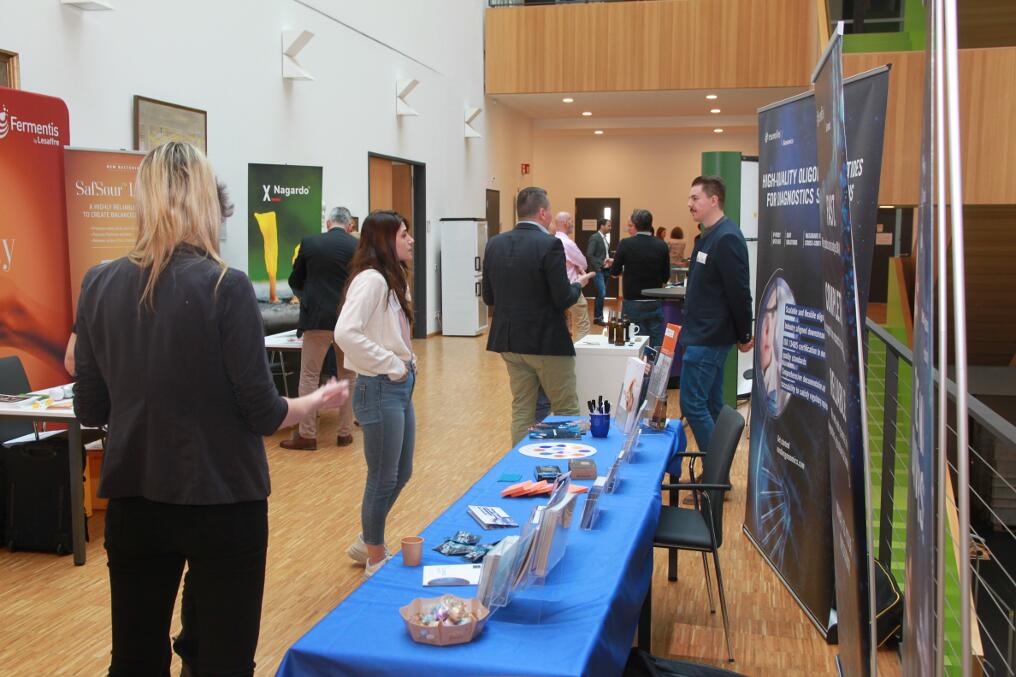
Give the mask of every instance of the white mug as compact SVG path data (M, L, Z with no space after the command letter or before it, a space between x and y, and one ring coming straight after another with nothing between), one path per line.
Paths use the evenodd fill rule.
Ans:
M640 327L635 323L631 323L629 326L629 330L628 334L632 339L640 333Z

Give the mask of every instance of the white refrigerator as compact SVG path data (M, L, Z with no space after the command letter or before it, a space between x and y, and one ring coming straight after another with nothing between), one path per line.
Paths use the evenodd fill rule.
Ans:
M463 336L476 336L486 330L488 322L488 308L482 298L482 266L487 237L487 225L485 220L473 218L444 218L440 220L441 226L441 283L442 335Z

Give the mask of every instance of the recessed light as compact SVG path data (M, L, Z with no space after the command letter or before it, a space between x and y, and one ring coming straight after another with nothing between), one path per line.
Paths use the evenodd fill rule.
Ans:
M721 113L721 109L717 108L713 108L709 110L711 114L717 114Z
M600 135L604 134L603 130L595 130L593 134Z
M592 112L590 111L583 111L582 114L582 116L586 116L587 117L592 115Z
M712 131L715 133L722 133L725 131L721 128L716 128Z
M562 102L567 103L573 103L574 101L574 99L570 97L566 97L562 99Z
M715 94L709 94L704 97L708 100L715 100L719 97Z

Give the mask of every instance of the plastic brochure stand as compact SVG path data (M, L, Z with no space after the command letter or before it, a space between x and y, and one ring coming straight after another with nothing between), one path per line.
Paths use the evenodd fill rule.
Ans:
M642 425L636 425L628 435L618 457L622 462L629 463L633 462L636 454L636 450L642 430ZM643 412L640 409L640 414ZM646 407L644 403L643 408Z
M606 480L606 476L598 476L587 495L580 521L580 529L588 531L594 528L600 511L599 499L603 491Z
M603 491L609 494L615 493L620 484L620 467L623 463L623 459L620 453L611 466L605 478L605 482Z
M484 557L477 597L493 614L502 610L499 620L528 624L539 624L543 617L545 601L526 599L518 594L531 586L542 586L551 572L563 557L578 495L568 491L571 473L566 472L559 476L547 504L535 507L529 518L523 525L519 536L507 536Z

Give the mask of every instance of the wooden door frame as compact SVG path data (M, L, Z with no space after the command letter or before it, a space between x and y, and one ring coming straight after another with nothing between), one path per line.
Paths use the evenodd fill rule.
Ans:
M371 158L377 158L405 164L412 166L413 204L413 221L414 259L412 289L414 315L413 330L413 338L427 338L427 240L426 181L426 163L405 158L368 151L367 193L369 208L370 190L370 175L369 166Z

